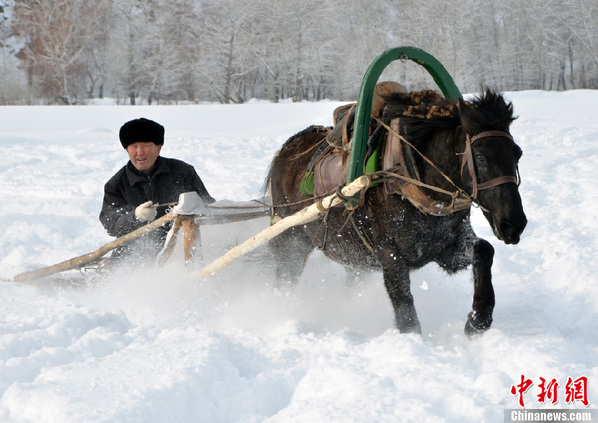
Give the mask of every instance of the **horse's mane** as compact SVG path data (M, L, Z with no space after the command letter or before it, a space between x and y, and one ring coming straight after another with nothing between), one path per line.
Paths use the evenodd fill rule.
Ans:
M383 112L383 119L387 122L396 117L400 117L402 134L416 144L420 144L431 137L432 133L439 129L446 130L451 130L460 125L465 125L465 119L469 125L473 124L479 128L478 132L485 129L507 130L511 122L516 119L513 115L513 107L510 102L506 102L502 94L487 88L480 94L467 101L463 100L457 101L445 98L439 93L433 90L405 93L394 93L386 98L386 105Z
M475 121L479 126L486 130L489 129L502 130L506 131L510 125L516 118L513 113L513 107L512 103L505 100L503 94L487 88L478 95L474 97L469 102L465 102L467 110L462 110L462 120L465 120L465 115L469 115L470 119Z

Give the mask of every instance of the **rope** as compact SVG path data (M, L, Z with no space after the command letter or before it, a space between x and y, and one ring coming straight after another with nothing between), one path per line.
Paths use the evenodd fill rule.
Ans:
M456 192L445 190L441 188L431 185L425 183L407 176L392 172L392 170L397 168L392 169L383 171L376 172L376 174L384 175L379 182L384 182L388 180L398 179L433 191L453 197L456 195L459 196L463 194L465 198L470 198L468 194L460 188L457 187L458 190Z
M450 177L449 177L443 172L425 155L420 151L411 143L401 135L394 130L388 125L377 117L373 117L377 122L384 127L390 132L397 136L401 141L405 143L409 146L418 154L442 176L452 185L459 191L462 191L466 196L467 194L461 188L454 183Z
M342 195L341 190L344 185L339 185L335 190L331 190L324 194L297 201L292 203L288 203L276 205L272 205L272 207L288 207L305 203L316 201L329 195L334 191L338 197L342 199L350 210L354 210L362 205L365 199L365 194L368 188L372 185L397 179L450 197L451 199L451 206L455 205L456 200L460 198L465 201L475 203L472 198L466 191L461 188L430 159L404 137L384 122L377 117L373 117L376 121L388 131L396 136L403 142L413 149L421 158L433 168L447 181L457 190L455 191L449 191L439 187L427 184L417 179L398 173L400 169L399 165L390 169L378 171L371 174L372 176L370 184L359 192L359 196L348 198Z
M379 171L369 174L372 176L370 184L361 190L358 197L346 197L341 192L344 185L339 185L335 190L331 190L324 194L297 201L296 202L273 205L272 207L288 207L301 204L308 202L317 202L331 194L333 192L347 204L352 204L347 208L355 209L361 206L365 200L365 194L372 185L395 180L401 180L415 185L424 188L449 196L453 203L457 198L461 198L467 201L471 201L471 197L463 190L457 187L457 191L454 192L443 189L397 173L398 167L392 169Z
M323 199L328 196L334 192L334 190L331 190L323 194L316 196L312 196L308 198L301 200L299 200L294 202L278 204L273 204L272 203L271 208L284 207L289 207L291 206L303 204L309 202L315 202Z
M169 202L171 203L155 204L151 205L150 208L154 208L163 207L173 206L178 204L178 202Z
M370 251L371 254L375 256L375 251L371 244L371 241L367 238L365 233L362 232L353 218L353 215L351 214L350 218L353 228L366 248Z

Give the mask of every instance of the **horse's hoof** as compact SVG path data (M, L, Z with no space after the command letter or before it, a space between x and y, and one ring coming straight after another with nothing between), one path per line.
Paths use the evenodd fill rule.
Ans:
M468 316L468 319L464 329L466 335L471 338L480 335L490 328L493 320L491 313L477 313L472 311Z
M422 331L421 332L421 327L418 323L417 325L406 326L400 328L400 332L404 334L412 334L421 335Z
M413 319L405 319L400 322L397 322L397 326L401 333L407 334L410 333L417 334L421 335L421 326L417 318Z

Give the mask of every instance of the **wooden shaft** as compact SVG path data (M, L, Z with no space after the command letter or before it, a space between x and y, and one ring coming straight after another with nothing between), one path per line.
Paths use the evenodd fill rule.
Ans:
M333 207L344 201L334 194L324 198L320 203L313 204L292 215L285 218L277 222L251 238L230 250L224 255L193 275L197 278L204 278L212 275L226 267L242 256L280 234L291 227L307 223L319 218L323 211ZM341 190L343 196L349 197L354 195L370 184L370 178L365 175L355 180Z
M54 265L37 270L23 273L15 276L14 280L20 282L31 280L50 275L56 273L80 267L93 261L101 257L112 250L162 226L171 220L175 218L176 215L173 211L164 216L132 232L106 244L95 251L76 257L70 259Z
M196 222L194 216L190 216L188 217L182 218L183 235L184 255L185 265L189 265L193 257L194 249L199 227ZM181 219L181 216L177 217Z
M162 252L158 255L157 265L162 267L166 263L171 256L175 248L177 235L181 227L181 220L177 217L174 221L172 232L172 237L168 238L165 246Z

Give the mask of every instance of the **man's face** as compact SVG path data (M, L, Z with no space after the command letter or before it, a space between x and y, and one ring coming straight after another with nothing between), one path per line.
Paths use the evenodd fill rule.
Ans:
M155 144L152 142L137 142L129 145L126 149L130 159L135 168L144 173L149 174L160 153L162 146Z

